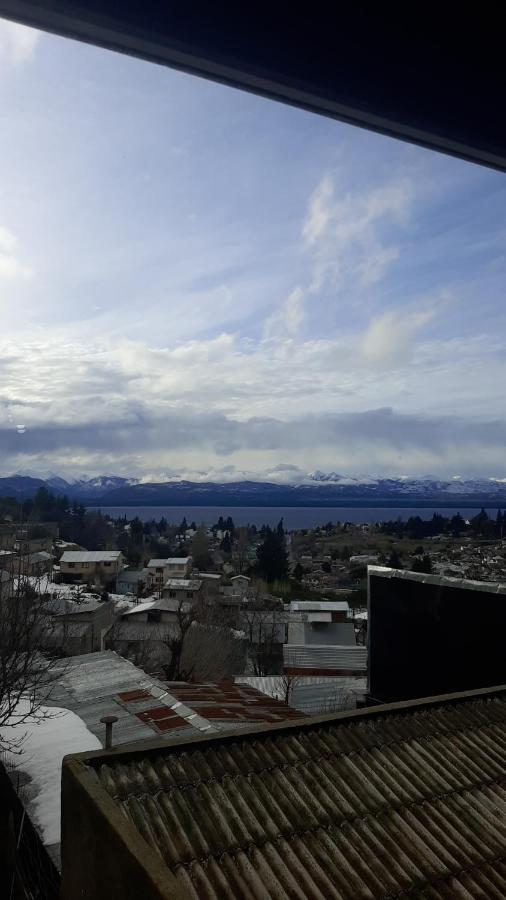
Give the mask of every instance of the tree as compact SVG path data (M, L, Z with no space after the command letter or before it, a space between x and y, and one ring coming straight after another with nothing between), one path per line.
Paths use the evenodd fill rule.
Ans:
M228 556L231 554L232 548L229 531L226 531L224 536L220 544L220 548L224 554Z
M176 611L176 622L170 625L168 632L161 640L169 652L169 660L162 667L168 681L177 680L187 681L193 678L199 680L218 681L228 676L240 674L244 667L244 643L233 629L228 626L216 605L208 606L204 602L192 603L180 599Z
M391 568L401 569L403 567L401 559L396 549L392 548L388 561L387 565Z
M272 582L276 580L285 580L288 575L288 556L285 545L284 538L280 537L279 531L274 532L270 528L266 534L264 539L257 549L257 557L258 561L257 566L259 573L267 582Z
M21 724L29 718L36 722L49 716L45 705L49 699L55 676L52 671L54 657L62 654L52 637L54 632L54 605L51 595L41 593L17 572L7 572L0 570L0 726L7 727L11 724ZM12 743L4 737L2 745L12 747Z
M432 571L432 564L431 559L429 555L425 554L424 556L420 557L415 557L411 565L411 571L421 573L430 574Z
M293 571L293 576L296 580L300 582L305 572L304 568L303 567L300 563L297 563Z
M200 525L191 541L191 553L195 566L199 569L204 570L208 568L211 562L209 540L207 536L206 530L204 525Z
M234 544L232 550L232 556L235 568L238 574L243 574L247 567L248 563L248 551L250 543L249 531L247 527L241 527L236 530Z

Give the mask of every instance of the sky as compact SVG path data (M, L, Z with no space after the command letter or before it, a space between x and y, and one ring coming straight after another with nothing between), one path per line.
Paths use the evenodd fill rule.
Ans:
M498 173L188 75L0 20L0 474L129 475L148 480L169 477L228 480L244 477L292 481L315 469L353 475L505 476L506 178Z

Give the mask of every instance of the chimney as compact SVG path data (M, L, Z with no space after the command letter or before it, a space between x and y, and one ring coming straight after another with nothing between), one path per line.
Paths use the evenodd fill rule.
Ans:
M100 719L101 723L105 724L106 728L106 736L105 749L110 749L112 746L112 735L113 727L114 723L118 721L118 717L113 715L105 716Z

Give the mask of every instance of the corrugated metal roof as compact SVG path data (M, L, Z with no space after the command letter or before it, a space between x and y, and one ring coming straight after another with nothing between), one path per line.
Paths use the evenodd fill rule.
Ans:
M119 807L133 827L163 859L190 899L234 900L260 898L298 898L302 900L374 900L405 897L466 900L506 897L506 704L504 688L498 696L455 696L427 704L402 704L333 717L245 735L150 750L144 754L88 756L88 770Z
M294 704L286 705L283 696L276 698L250 685L229 682L217 683L203 683L167 682L166 686L171 695L190 706L203 717L213 722L238 722L242 719L243 723L256 722L272 723L301 717L301 712L293 708Z
M290 611L323 612L347 612L349 609L349 605L347 601L290 601Z
M350 645L346 646L305 644L283 644L283 659L285 667L304 668L342 669L348 671L367 671L367 648L362 645Z
M367 678L363 676L298 676L291 682L288 701L291 706L307 714L316 714L320 712L330 712L335 710L356 708L357 699L363 699L367 691ZM236 683L247 684L268 695L280 699L284 698L287 685L286 680L281 676L236 676Z
M120 551L65 551L62 555L60 562L69 563L96 562L117 561L121 555Z

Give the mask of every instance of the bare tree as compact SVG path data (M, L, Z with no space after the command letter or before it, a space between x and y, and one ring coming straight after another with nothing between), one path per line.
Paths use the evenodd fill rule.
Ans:
M228 611L221 609L219 604L206 602L203 598L193 602L180 600L175 611L175 622L170 624L163 641L169 653L169 661L162 666L167 680L219 680L230 675L240 674L244 659L244 641L232 626L232 620Z
M171 681L178 680L185 681L191 677L191 671L187 671L183 666L183 650L188 633L198 614L196 604L180 599L175 611L176 620L163 640L170 654L168 662L163 667L167 680Z
M181 659L181 668L195 680L216 682L228 677L241 674L244 667L245 641L230 629L194 623L188 632L183 648Z
M52 669L55 656L62 655L61 649L55 643L53 634L55 625L53 597L33 586L33 580L18 574L8 573L1 579L0 607L0 726L4 727L14 724L21 724L29 718L34 721L48 717L48 711L44 708L50 697L55 676ZM3 746L12 747L12 743L6 739L4 730Z

